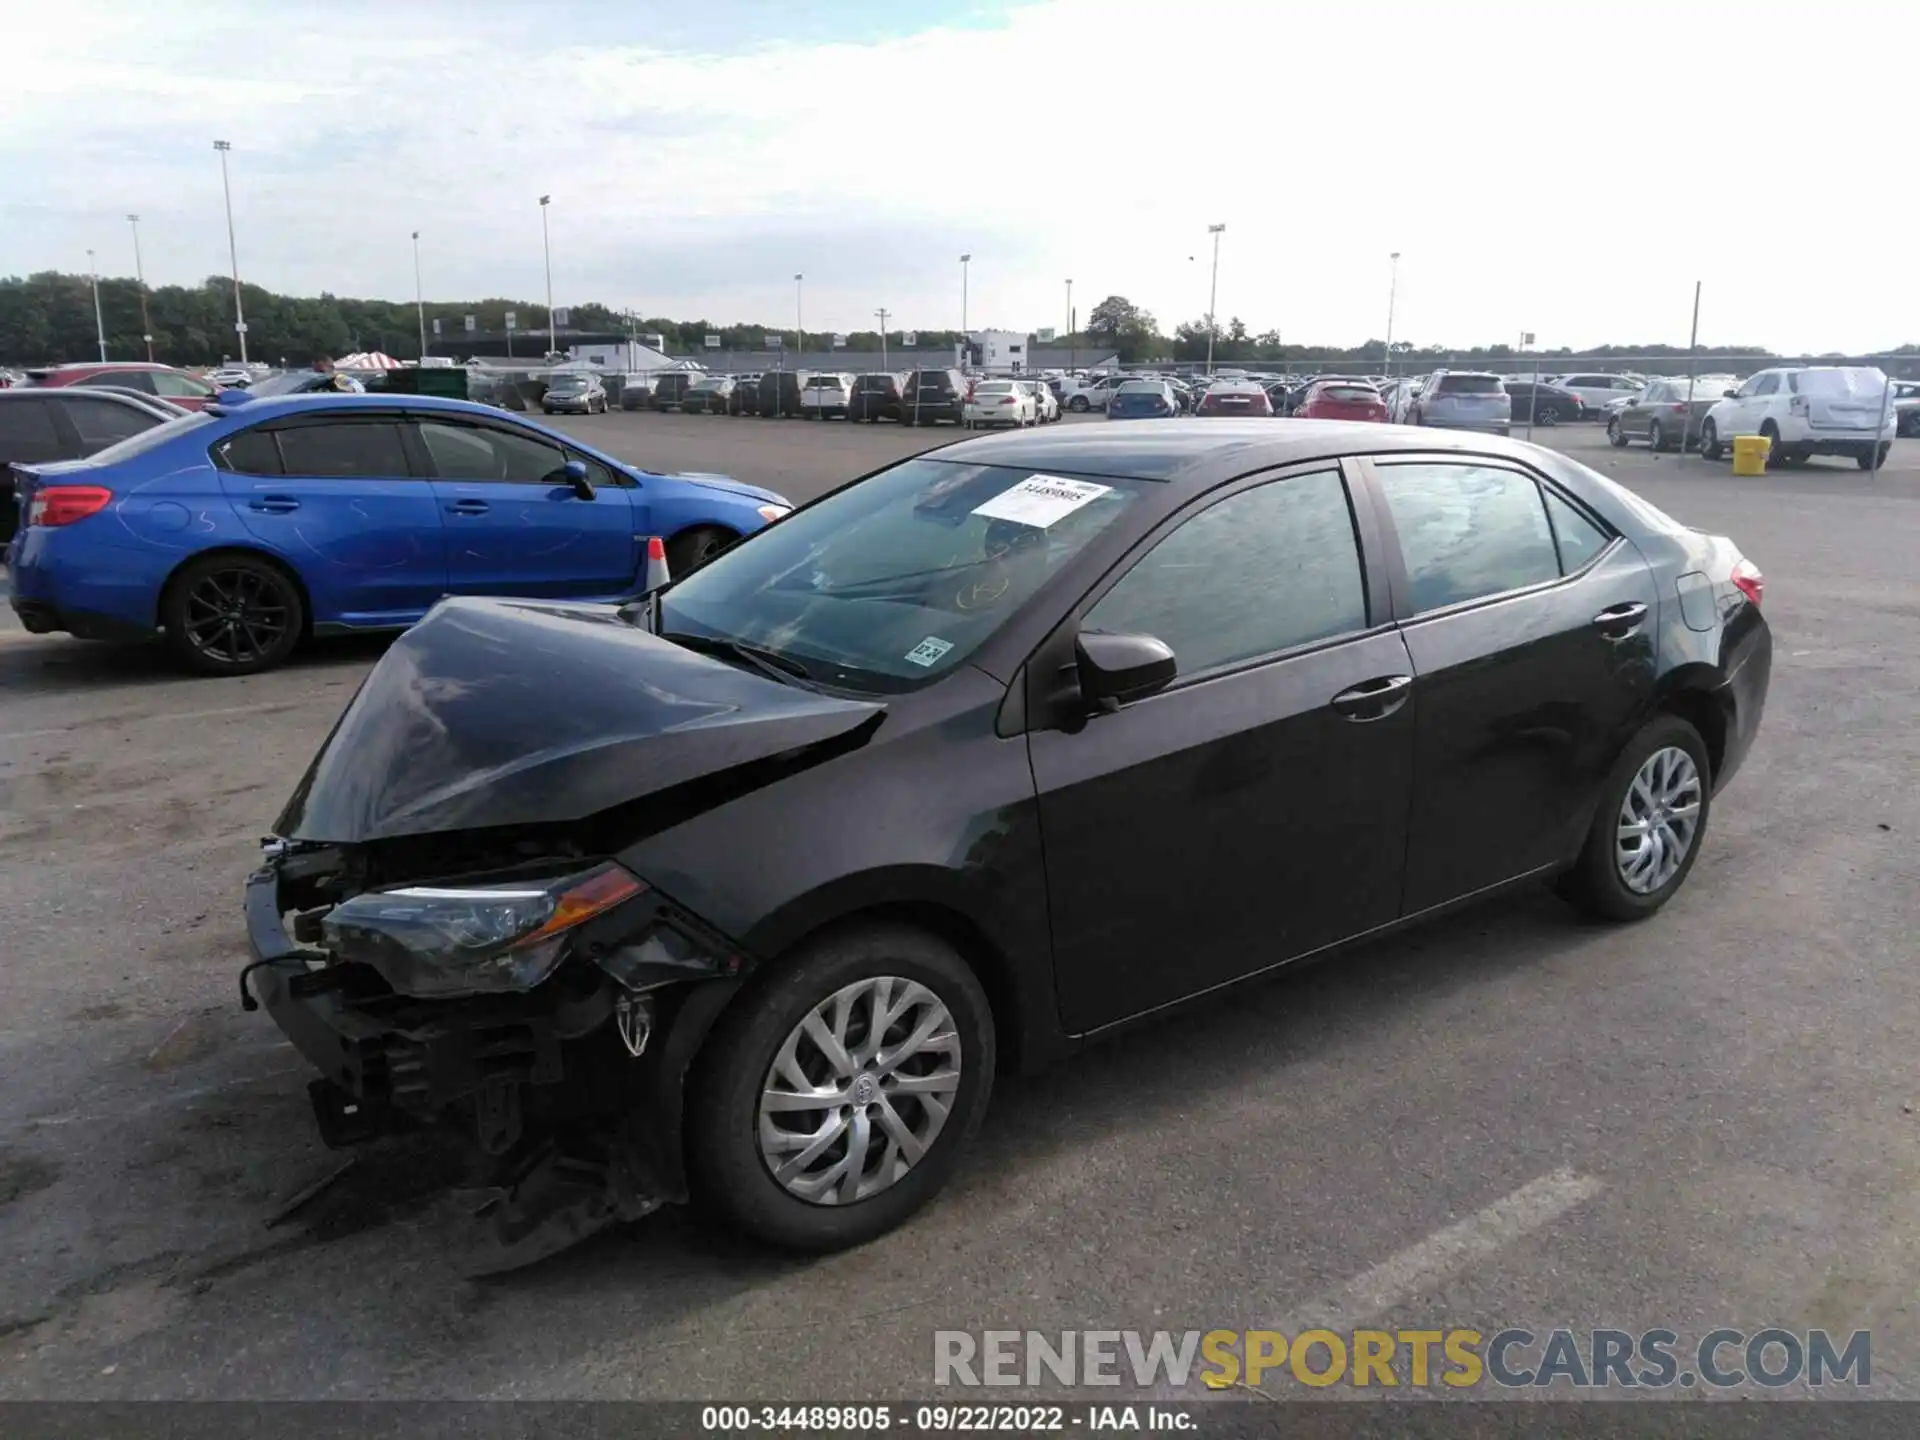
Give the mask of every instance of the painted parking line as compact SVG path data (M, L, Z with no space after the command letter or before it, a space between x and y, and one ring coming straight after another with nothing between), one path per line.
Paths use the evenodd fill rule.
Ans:
M1601 1192L1604 1183L1564 1167L1535 1180L1469 1216L1401 1250L1298 1311L1279 1329L1290 1336L1308 1329L1349 1330L1427 1292L1440 1283L1544 1227Z

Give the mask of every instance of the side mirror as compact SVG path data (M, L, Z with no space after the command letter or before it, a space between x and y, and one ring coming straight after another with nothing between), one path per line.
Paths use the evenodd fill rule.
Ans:
M1165 643L1150 635L1083 631L1076 640L1076 657L1079 683L1083 695L1092 707L1106 709L1156 693L1174 680L1177 674L1177 658Z
M588 477L586 466L580 460L570 459L563 465L561 473L566 483L570 485L576 497L585 500L595 499L595 491Z
M1739 398L1739 391L1732 389L1726 389L1723 393L1724 398Z

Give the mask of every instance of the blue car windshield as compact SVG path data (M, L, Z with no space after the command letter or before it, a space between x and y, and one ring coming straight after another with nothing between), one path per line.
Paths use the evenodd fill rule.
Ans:
M777 653L804 666L810 678L833 687L881 693L909 690L956 668L1023 606L1038 587L1124 512L1147 481L1056 477L1025 467L989 466L915 457L809 505L722 554L661 594L660 633L729 639Z

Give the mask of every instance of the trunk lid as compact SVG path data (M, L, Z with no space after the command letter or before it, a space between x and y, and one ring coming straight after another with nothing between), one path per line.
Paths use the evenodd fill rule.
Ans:
M692 787L725 775L751 788L785 772L763 762L810 763L864 742L885 713L881 704L826 695L681 648L621 619L611 606L463 598L444 601L393 645L369 674L293 793L274 828L284 838L345 844L461 830L570 822L638 801L700 803Z

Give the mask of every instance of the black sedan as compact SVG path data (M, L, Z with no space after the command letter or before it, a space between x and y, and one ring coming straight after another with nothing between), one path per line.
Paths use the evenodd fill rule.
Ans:
M1517 426L1532 423L1536 425L1549 426L1581 420L1585 414L1583 402L1577 394L1545 383L1507 380L1504 387L1511 400L1511 423Z
M980 1123L997 1072L1036 1066L1154 1012L1496 891L1548 877L1584 911L1618 922L1652 916L1683 886L1706 840L1711 806L1754 742L1772 657L1760 573L1729 540L1689 531L1591 469L1520 442L1362 424L1175 419L1152 426L1064 427L968 441L896 463L826 496L626 607L511 599L446 600L381 658L292 795L246 894L254 961L242 983L321 1072L311 1088L324 1133L340 1145L431 1119L461 1125L499 1170L498 1236L521 1256L690 1195L760 1239L804 1250L854 1245L899 1224L945 1185Z

